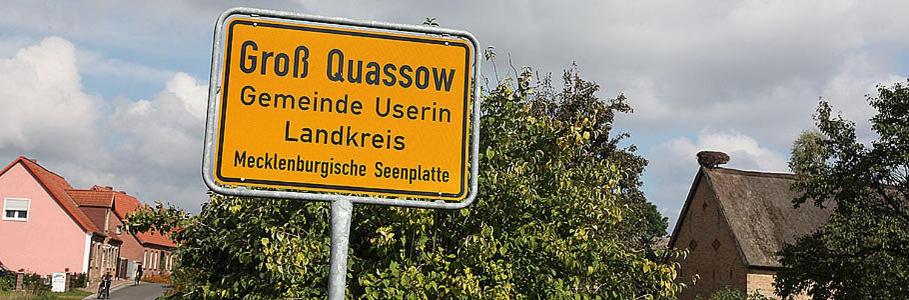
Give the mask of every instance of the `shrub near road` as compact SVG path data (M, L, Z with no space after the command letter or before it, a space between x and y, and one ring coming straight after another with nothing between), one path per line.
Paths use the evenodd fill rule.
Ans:
M672 299L682 286L675 283L677 266L652 259L649 244L653 237L665 234L666 222L640 192L640 176L647 161L617 144L627 136L612 133L615 113L631 112L623 96L608 100L597 99L598 86L579 77L575 71L566 72L562 89L553 88L547 78L533 86L529 70L525 70L515 85L508 80L483 96L481 131L479 197L471 208L454 211L356 205L352 225L348 286L350 295L357 298L388 299L564 298L568 296L595 296L608 299ZM175 225L183 229L173 234L180 260L173 278L177 291L186 297L247 298L324 298L328 272L329 236L329 205L325 203L213 196L197 217L170 207L131 216L129 225L134 231L154 228L168 233Z

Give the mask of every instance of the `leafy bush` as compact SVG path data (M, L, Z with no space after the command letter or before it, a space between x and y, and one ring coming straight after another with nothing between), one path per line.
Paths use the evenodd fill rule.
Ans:
M727 287L714 293L708 300L769 300L773 299L756 292L756 291L750 294L746 294L745 292ZM697 298L700 299L700 297Z
M0 291L9 291L14 289L15 288L16 276L14 273L5 273L7 274L0 275Z
M157 274L159 275L154 275L142 276L141 281L153 283L168 284L172 283L171 275L169 274Z
M69 276L70 283L70 287L73 288L83 288L87 287L88 281L88 277L86 273L74 273Z
M23 286L26 293L33 295L42 295L50 291L51 287L48 279L40 275L36 274L25 274L23 280Z

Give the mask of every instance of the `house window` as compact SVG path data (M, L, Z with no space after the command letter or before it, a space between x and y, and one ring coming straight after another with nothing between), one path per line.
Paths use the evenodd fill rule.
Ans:
M4 212L3 216L3 220L20 221L27 221L30 205L30 199L9 198L5 198L3 208Z
M116 229L115 231L117 235L118 233L118 235L122 233L122 225L117 225Z

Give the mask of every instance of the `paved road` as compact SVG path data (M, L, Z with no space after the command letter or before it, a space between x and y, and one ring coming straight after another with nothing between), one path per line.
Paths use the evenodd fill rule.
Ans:
M129 285L111 292L111 299L117 300L120 299L146 299L151 300L163 295L168 290L165 286L160 284L148 283L144 282L137 286Z

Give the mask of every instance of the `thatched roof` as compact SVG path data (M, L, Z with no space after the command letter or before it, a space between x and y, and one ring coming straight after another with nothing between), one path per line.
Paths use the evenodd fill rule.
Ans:
M798 194L790 188L795 179L794 175L790 174L744 171L725 168L713 168L701 167L694 184L708 184L715 194L721 211L731 229L741 255L748 267L769 268L776 268L780 267L776 253L787 243L793 243L796 238L814 233L829 218L832 208L820 209L812 203L806 203L795 209L792 201ZM693 195L689 195L678 224L682 222Z

